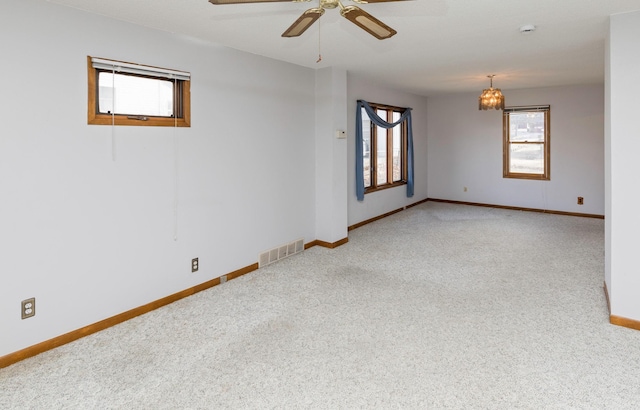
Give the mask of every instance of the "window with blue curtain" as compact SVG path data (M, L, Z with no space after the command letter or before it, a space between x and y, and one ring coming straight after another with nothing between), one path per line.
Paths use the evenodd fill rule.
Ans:
M406 184L406 197L412 197L414 193L413 144L411 113L411 108L396 107L358 100L356 112L356 193L358 201L363 201L365 193Z

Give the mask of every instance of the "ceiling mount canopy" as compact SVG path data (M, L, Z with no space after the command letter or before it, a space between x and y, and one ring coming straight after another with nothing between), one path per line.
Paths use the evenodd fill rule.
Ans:
M340 14L348 20L379 40L383 40L392 37L398 32L359 7L352 5L344 6L340 0L319 0L319 6L307 10L288 28L283 32L282 37L296 37L301 35L323 15L326 9L331 9L340 8ZM230 4L240 4L270 2L306 2L312 0L209 0L209 2L215 5ZM403 0L351 0L357 4L377 3L395 1L405 1Z
M492 83L494 75L489 75L486 77L490 78L490 88L484 89L479 99L479 110L490 110L488 109L504 110L504 106L505 100L503 95L500 89L496 88L494 90Z

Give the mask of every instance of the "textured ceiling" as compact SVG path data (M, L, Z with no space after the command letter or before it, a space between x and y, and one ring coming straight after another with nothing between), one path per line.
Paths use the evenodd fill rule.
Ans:
M385 85L423 95L480 90L488 86L487 74L495 74L494 87L509 89L604 82L604 46L610 14L640 10L640 0L419 0L360 5L362 8L398 31L396 36L381 42L340 16L338 9L327 10L318 22L298 38L282 38L281 34L305 10L318 5L315 0L309 3L269 3L214 6L205 0L48 0L56 3L165 31L177 33L311 68L339 67ZM519 27L532 23L538 29L529 35L520 34ZM320 48L322 60L317 63Z

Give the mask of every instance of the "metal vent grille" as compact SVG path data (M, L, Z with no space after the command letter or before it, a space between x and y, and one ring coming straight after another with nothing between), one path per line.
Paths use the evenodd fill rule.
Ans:
M258 259L259 268L266 266L279 260L285 258L303 251L304 249L304 239L299 239L289 243L281 245L272 249L263 252L259 254Z

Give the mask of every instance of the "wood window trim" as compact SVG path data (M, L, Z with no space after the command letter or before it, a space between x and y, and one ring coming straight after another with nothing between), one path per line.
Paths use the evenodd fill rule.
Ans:
M371 176L371 186L365 188L365 194L405 185L407 184L408 167L407 160L407 135L408 133L406 121L401 124L401 147L400 151L402 167L401 172L401 180L393 182L393 156L392 149L388 148L393 146L393 128L386 129L387 151L387 179L388 183L377 185L377 172L373 166L370 170ZM368 103L377 113L377 110L385 110L387 115L386 122L393 122L393 113L398 112L402 114L405 110L405 108L375 103ZM377 126L371 121L370 128L371 141L370 152L371 163L373 163L374 154L377 160L377 143L378 139L377 130Z
M93 67L91 57L87 56L88 78L88 103L87 108L88 120L88 124L95 125L155 126L184 127L191 127L190 81L181 81L180 91L181 93L181 104L182 116L177 118L150 116L145 116L146 120L135 119L130 116L119 114L114 115L99 113L97 107L98 90L97 87L99 70Z
M536 145L543 144L544 150L544 172L541 174L510 172L510 134L509 111L503 112L503 178L535 180L550 181L550 107L547 107L544 111L545 124L544 127L545 138L543 143L537 142L518 142L518 144L532 144Z

